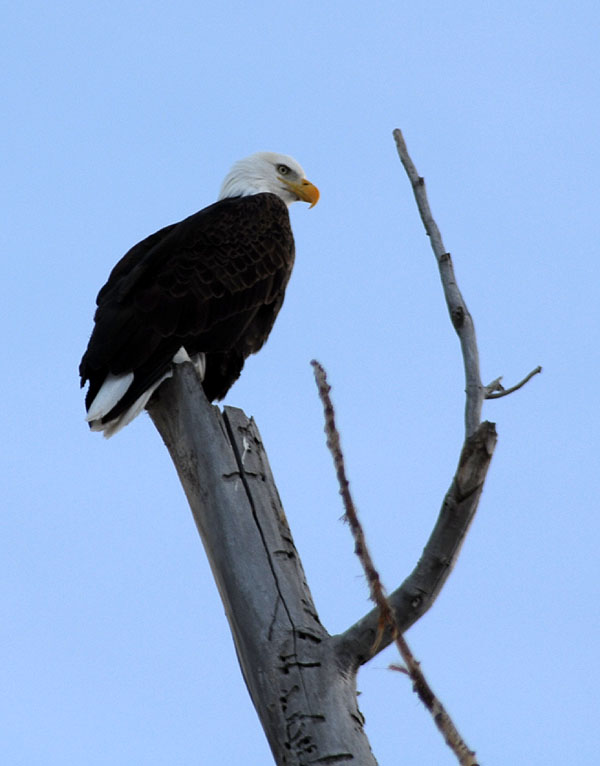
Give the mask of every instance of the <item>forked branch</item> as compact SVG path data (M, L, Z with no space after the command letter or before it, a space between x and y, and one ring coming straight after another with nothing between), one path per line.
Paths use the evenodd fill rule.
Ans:
M345 519L349 524L355 543L355 551L363 567L369 586L371 598L379 609L379 622L374 649L379 645L385 628L390 629L395 643L406 666L405 670L413 684L413 689L432 716L437 727L462 766L478 766L474 752L470 750L459 733L457 728L441 702L433 691L403 636L394 611L387 597L366 543L365 535L356 510L349 487L339 435L335 422L335 414L325 371L317 361L312 361L320 397L324 406L325 426L328 446L332 455L345 510Z
M411 183L417 206L437 262L445 298L451 321L460 341L466 380L465 439L456 473L443 503L438 520L420 560L412 573L389 598L385 595L379 576L366 546L364 535L351 498L325 372L318 363L312 362L325 412L327 442L334 460L346 513L355 541L355 547L368 579L372 599L378 607L337 638L339 655L342 660L357 666L365 662L392 641L396 642L414 687L461 764L472 766L476 763L474 753L466 746L453 723L429 686L403 637L402 633L431 606L453 567L475 513L496 442L494 424L481 422L482 405L486 398L499 398L518 389L542 369L538 367L519 383L504 391L499 378L485 387L481 381L478 350L473 320L457 284L451 259L430 209L424 182L411 159L400 130L394 130L394 137L399 156Z

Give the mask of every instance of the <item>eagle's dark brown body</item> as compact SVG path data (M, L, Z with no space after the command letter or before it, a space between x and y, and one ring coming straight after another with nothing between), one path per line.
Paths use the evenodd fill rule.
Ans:
M178 223L166 227L138 243L118 262L98 295L94 329L80 365L81 384L90 383L86 398L88 409L109 374L116 376L133 373L133 381L122 397L100 422L105 423L118 417L169 370L174 356L182 346L190 356L205 353L206 370L203 386L209 400L222 399L240 374L246 358L260 349L265 342L281 307L294 260L294 243L286 204L275 194L259 193L248 196L223 199Z

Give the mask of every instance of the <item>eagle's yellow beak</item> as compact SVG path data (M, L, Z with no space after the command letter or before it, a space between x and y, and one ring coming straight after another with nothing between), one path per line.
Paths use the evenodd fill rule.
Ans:
M298 197L301 201L309 202L311 208L318 202L320 195L318 188L309 181L304 179L299 182L294 182L280 176L279 179L289 187Z

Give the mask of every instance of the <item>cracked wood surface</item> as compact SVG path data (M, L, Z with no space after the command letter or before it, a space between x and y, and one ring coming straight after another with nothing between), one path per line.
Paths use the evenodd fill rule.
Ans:
M227 614L243 675L278 765L336 764L351 761L362 766L376 766L363 727L363 719L356 702L356 673L340 663L336 640L331 638L319 620L272 476L257 427L241 410L227 407L222 412L207 402L192 364L177 365L172 379L164 383L147 408L173 459L199 531Z

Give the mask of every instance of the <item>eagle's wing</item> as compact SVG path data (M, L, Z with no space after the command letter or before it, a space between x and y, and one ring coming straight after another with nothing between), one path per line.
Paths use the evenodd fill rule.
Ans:
M238 376L245 358L262 346L270 331L281 304L294 260L294 244L286 205L274 194L258 194L246 197L224 199L178 223L164 228L137 244L118 262L98 296L94 330L80 366L81 382L91 381L85 402L89 406L109 373L115 376L133 373L134 378L125 395L105 420L118 416L142 393L165 374L176 352L183 346L190 355L202 352L208 354L207 375L211 390L206 392L210 398L221 397ZM210 354L216 355L214 369L210 370ZM233 366L226 365L228 354L233 358ZM218 380L219 374L234 378Z

